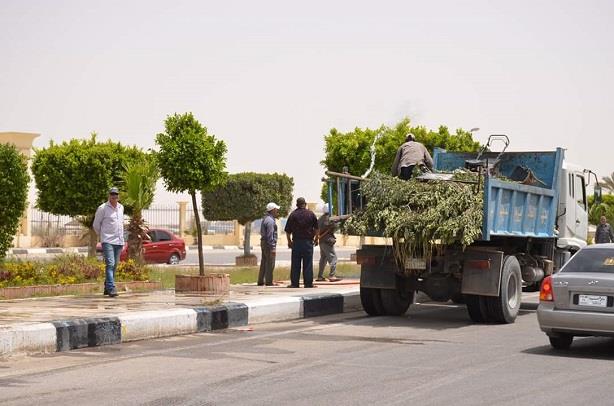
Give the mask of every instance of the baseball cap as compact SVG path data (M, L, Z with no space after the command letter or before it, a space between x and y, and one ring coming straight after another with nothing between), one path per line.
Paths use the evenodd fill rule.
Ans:
M113 187L109 189L109 194L119 194L119 189L117 187Z
M266 205L266 211L268 212L274 209L280 209L280 206L273 202L271 202Z
M322 207L322 211L325 213L329 213L330 209L330 207L328 203L325 203Z

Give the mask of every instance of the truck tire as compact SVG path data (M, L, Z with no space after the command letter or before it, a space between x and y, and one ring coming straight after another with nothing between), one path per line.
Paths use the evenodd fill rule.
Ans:
M405 314L411 303L413 303L414 297L414 291L401 291L397 289L381 289L380 291L381 301L386 315L395 316L400 316Z
M481 323L490 321L490 317L488 311L486 303L486 299L484 296L474 295L463 295L467 308L468 313L471 320L477 323Z
M380 316L385 314L380 295L380 289L374 288L366 288L360 287L360 297L362 306L365 312L370 316Z
M497 297L487 297L486 299L490 321L501 323L513 323L517 316L520 308L522 292L522 280L520 264L515 256L505 256L503 263L500 287L500 295Z

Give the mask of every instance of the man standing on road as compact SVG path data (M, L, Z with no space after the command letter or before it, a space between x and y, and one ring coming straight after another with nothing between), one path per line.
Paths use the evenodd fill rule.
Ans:
M319 271L317 281L327 281L324 277L324 270L327 263L330 264L330 268L328 280L331 282L336 282L341 280L335 276L336 270L337 258L334 246L336 242L336 239L334 235L336 228L336 222L331 221L329 212L330 208L327 202L323 207L323 214L318 220L318 240L320 251Z
M120 259L120 255L124 244L124 231L123 227L124 209L123 205L118 201L119 197L119 192L116 187L112 187L109 191L108 201L100 205L96 211L93 226L94 229L99 236L102 245L103 255L105 262L105 277L104 294L113 297L118 296L114 281L114 275Z
M278 237L277 226L275 220L278 216L280 206L273 202L267 204L266 209L267 213L262 220L260 232L261 238L261 261L257 284L260 286L273 286L273 272L275 265L277 237Z
M408 134L405 141L398 149L391 170L393 176L397 176L401 179L408 180L412 177L413 170L416 165L420 166L422 165L426 166L429 170L433 170L433 161L430 154L424 145L416 141L415 140L413 134Z
M313 253L314 239L316 235L318 227L318 221L314 213L310 210L306 208L305 198L299 197L296 202L297 208L291 213L286 222L285 231L287 236L288 246L291 250L291 284L287 287L292 288L298 288L302 264L304 288L313 288Z
M610 243L614 242L614 233L611 226L607 222L606 216L601 216L600 220L600 224L597 226L595 234L595 243L599 244L602 243Z

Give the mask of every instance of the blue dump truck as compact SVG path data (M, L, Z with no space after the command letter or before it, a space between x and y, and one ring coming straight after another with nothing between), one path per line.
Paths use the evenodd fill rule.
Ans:
M483 193L483 226L480 238L464 250L459 247L446 247L430 259L412 258L404 264L397 263L390 240L383 240L381 245L362 245L356 254L357 263L361 265L360 294L363 308L370 315L403 315L414 301L415 292L422 291L435 301L465 303L470 317L475 322L513 323L519 311L523 290L538 290L543 278L557 270L578 250L586 245L588 222L586 189L587 179L586 171L565 161L565 151L560 148L553 151L537 152L506 152L505 147L501 153L484 152L479 154L455 153L437 149L433 153L434 171L418 177L425 181L453 181L447 173L463 168L478 172L482 178L476 185L476 193ZM365 203L360 195L360 184L363 179L346 173L327 172L330 202L336 194L337 216L349 216ZM376 229L370 236L379 236Z

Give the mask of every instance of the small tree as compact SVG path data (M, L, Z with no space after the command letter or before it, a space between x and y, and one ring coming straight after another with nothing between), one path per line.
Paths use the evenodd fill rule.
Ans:
M169 115L165 121L165 132L157 134L156 142L160 150L157 156L157 160L161 175L164 180L167 190L174 192L187 192L191 195L197 231L197 239L199 259L199 275L204 276L204 262L202 248L202 230L196 197L197 189L205 192L224 183L227 175L225 171L227 149L224 142L216 139L214 135L208 135L206 128L193 117L192 113Z
M27 206L28 185L30 180L27 168L27 162L25 157L11 144L0 144L0 252L0 259L4 258L18 229L20 219L24 213Z
M76 217L88 228L89 236L89 256L95 256L95 251L97 236L92 227L93 220L96 209L107 197L108 190L111 186L120 184L123 176L123 166L133 161L140 161L144 159L145 153L137 147L126 147L119 143L109 141L102 143L97 142L95 133L87 140L73 139L56 145L52 140L47 148L35 149L35 156L33 160L32 169L38 191L37 206L42 210L58 215L64 215Z
M142 214L143 210L148 208L154 200L156 183L159 178L159 173L157 165L152 155L147 155L145 161L133 162L129 163L124 166L124 171L122 187L122 194L124 204L131 209L131 217L128 229L128 250L129 258L133 259L140 263L143 263L143 242L147 237L147 229Z
M284 174L240 173L229 175L227 183L202 194L203 216L209 220L220 221L237 220L244 228L244 256L250 256L251 223L264 215L266 203L274 202L281 206L280 215L286 216L291 206L293 187L293 179Z

